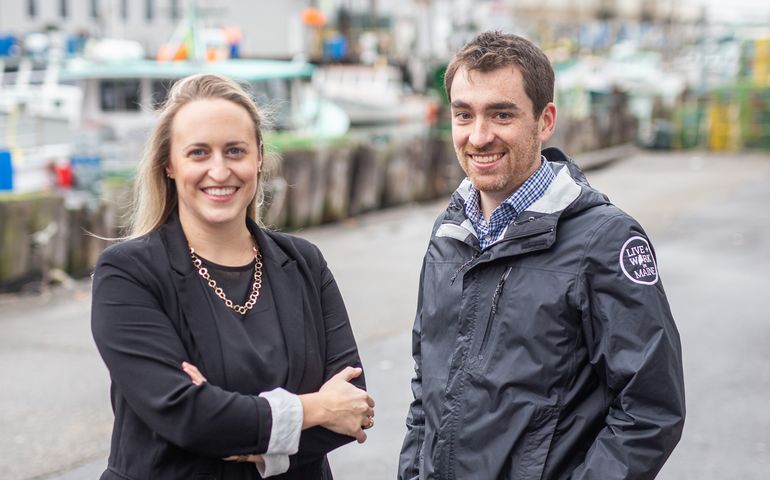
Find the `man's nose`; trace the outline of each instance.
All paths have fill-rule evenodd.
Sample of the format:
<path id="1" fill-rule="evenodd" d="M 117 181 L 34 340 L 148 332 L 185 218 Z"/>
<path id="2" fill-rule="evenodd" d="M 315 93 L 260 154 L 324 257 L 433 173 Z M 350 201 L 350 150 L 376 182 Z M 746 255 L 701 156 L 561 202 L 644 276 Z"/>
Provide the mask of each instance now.
<path id="1" fill-rule="evenodd" d="M 494 136 L 491 129 L 486 121 L 479 119 L 474 123 L 472 131 L 469 137 L 469 143 L 476 148 L 482 148 L 493 141 Z"/>

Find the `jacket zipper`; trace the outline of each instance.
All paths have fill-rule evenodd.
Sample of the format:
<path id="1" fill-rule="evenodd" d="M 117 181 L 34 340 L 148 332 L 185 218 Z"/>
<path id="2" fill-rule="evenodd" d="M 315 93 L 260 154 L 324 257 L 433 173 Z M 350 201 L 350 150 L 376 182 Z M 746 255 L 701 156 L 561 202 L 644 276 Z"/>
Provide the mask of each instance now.
<path id="1" fill-rule="evenodd" d="M 459 267 L 453 274 L 450 279 L 450 285 L 452 285 L 461 271 L 474 261 L 480 256 L 481 252 L 482 251 L 476 251 L 469 260 L 468 260 Z"/>
<path id="2" fill-rule="evenodd" d="M 512 266 L 508 266 L 504 273 L 499 280 L 493 295 L 491 308 L 487 323 L 486 324 L 484 333 L 478 352 L 478 359 L 482 359 L 485 348 L 490 336 L 491 330 L 498 306 L 503 287 L 512 269 Z"/>

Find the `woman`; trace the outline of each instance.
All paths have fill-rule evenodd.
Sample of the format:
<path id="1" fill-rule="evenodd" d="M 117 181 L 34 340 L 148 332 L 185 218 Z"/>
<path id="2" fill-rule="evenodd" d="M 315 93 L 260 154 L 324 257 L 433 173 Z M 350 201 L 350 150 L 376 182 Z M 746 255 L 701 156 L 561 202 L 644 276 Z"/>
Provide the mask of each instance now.
<path id="1" fill-rule="evenodd" d="M 259 111 L 238 84 L 217 75 L 203 74 L 180 80 L 172 89 L 148 143 L 136 180 L 135 201 L 129 238 L 106 249 L 98 260 L 93 279 L 92 332 L 112 380 L 111 396 L 115 417 L 109 464 L 101 479 L 251 479 L 269 477 L 292 479 L 332 478 L 325 453 L 356 438 L 360 443 L 367 439 L 363 429 L 373 426 L 374 402 L 366 393 L 358 353 L 339 290 L 318 249 L 304 240 L 258 227 L 258 215 L 264 154 Z"/>

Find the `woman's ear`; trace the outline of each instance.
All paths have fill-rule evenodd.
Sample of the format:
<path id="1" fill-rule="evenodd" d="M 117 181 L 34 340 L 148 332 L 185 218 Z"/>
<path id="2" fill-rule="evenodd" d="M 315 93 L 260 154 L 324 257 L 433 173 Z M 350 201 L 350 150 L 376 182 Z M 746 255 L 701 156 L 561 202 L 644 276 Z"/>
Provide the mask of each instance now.
<path id="1" fill-rule="evenodd" d="M 258 169 L 258 173 L 262 173 L 264 165 L 265 160 L 264 145 L 264 144 L 260 139 L 259 144 L 259 148 Z"/>

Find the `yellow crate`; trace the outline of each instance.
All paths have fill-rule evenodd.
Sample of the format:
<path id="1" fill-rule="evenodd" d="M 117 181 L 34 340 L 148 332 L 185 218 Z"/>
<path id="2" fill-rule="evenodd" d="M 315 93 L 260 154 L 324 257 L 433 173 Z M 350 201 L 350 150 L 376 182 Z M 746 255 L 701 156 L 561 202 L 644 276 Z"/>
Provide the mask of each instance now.
<path id="1" fill-rule="evenodd" d="M 720 151 L 737 151 L 740 147 L 740 132 L 738 118 L 738 106 L 732 102 L 728 103 L 722 103 L 714 101 L 708 106 L 708 136 L 707 142 L 709 150 Z"/>

